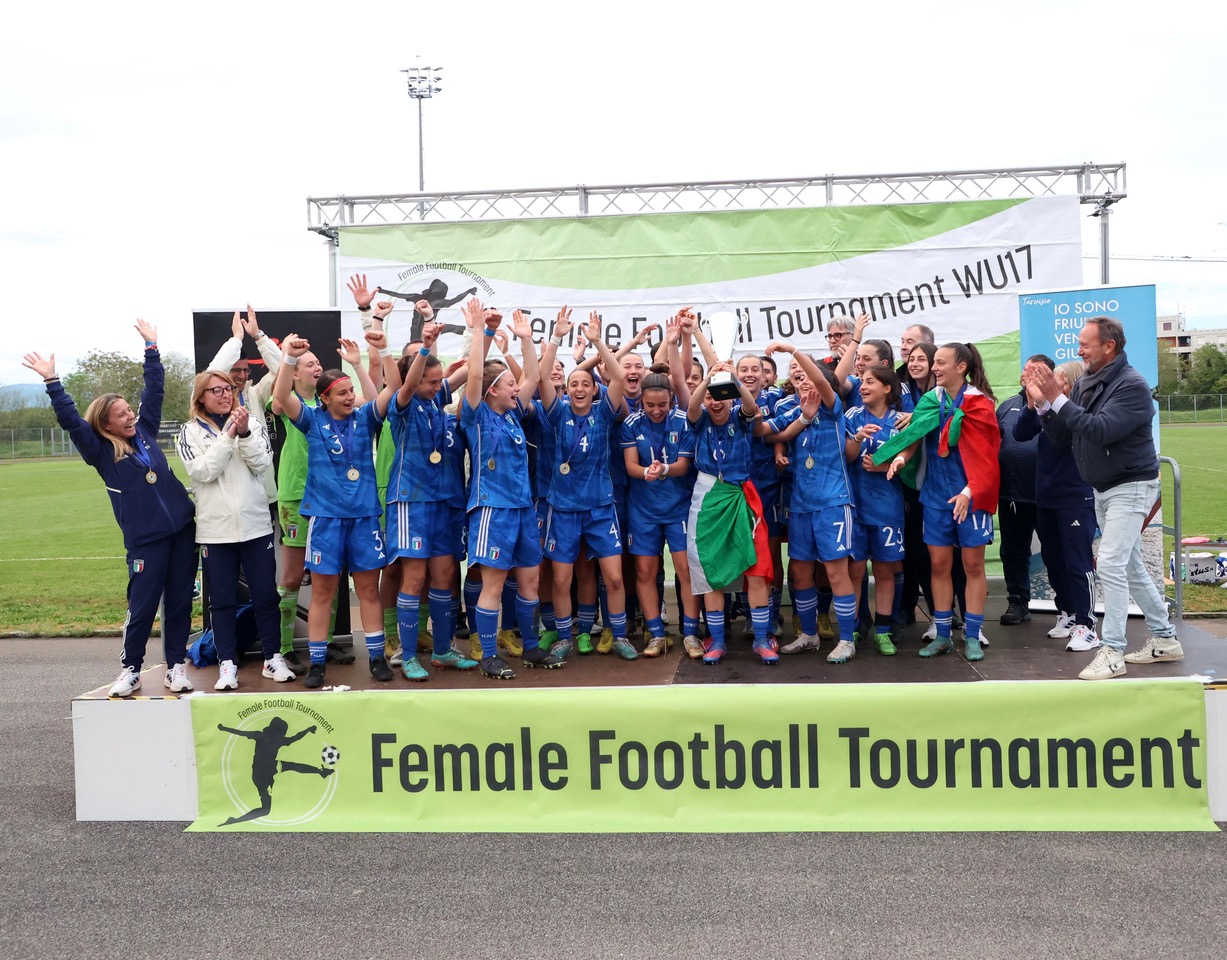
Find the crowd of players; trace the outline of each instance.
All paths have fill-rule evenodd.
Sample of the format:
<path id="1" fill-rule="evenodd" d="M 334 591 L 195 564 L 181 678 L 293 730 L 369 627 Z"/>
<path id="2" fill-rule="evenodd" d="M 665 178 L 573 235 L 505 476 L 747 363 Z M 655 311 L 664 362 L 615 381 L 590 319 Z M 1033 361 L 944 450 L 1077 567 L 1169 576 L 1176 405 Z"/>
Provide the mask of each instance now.
<path id="1" fill-rule="evenodd" d="M 325 348 L 292 334 L 276 344 L 260 330 L 254 310 L 235 314 L 232 337 L 196 381 L 176 446 L 190 480 L 190 497 L 157 446 L 164 383 L 154 326 L 137 321 L 145 346 L 145 388 L 137 411 L 115 393 L 97 397 L 81 416 L 56 375 L 54 359 L 28 353 L 24 364 L 44 378 L 57 416 L 84 458 L 102 476 L 124 537 L 130 579 L 121 672 L 110 692 L 120 698 L 139 690 L 146 643 L 161 600 L 167 688 L 191 690 L 184 662 L 198 553 L 220 662 L 216 690 L 237 689 L 239 572 L 249 587 L 266 679 L 322 687 L 330 659 L 352 662 L 353 654 L 331 642 L 341 577 L 352 577 L 371 674 L 379 682 L 428 680 L 427 665 L 513 679 L 512 659 L 530 668 L 558 669 L 576 654 L 661 657 L 670 650 L 663 598 L 663 554 L 671 556 L 684 654 L 714 667 L 726 656 L 735 618 L 762 664 L 829 645 L 826 661 L 844 664 L 866 647 L 891 657 L 923 594 L 930 622 L 920 657 L 951 653 L 957 629 L 968 661 L 985 657 L 986 550 L 998 519 L 1009 601 L 1002 625 L 1028 621 L 1030 543 L 1036 529 L 1060 614 L 1048 635 L 1079 651 L 1100 648 L 1093 609 L 1096 490 L 1081 475 L 1072 445 L 1052 420 L 1085 368 L 1035 356 L 1024 363 L 1019 393 L 997 406 L 977 349 L 967 342 L 937 345 L 933 330 L 917 324 L 904 330 L 898 366 L 890 342 L 868 338 L 869 317 L 832 319 L 825 332 L 830 355 L 819 360 L 781 341 L 729 361 L 716 356 L 694 311 L 682 307 L 663 329 L 650 325 L 616 351 L 603 338 L 599 314 L 578 325 L 564 306 L 540 345 L 520 310 L 509 318 L 471 298 L 463 307 L 462 358 L 445 368 L 436 353 L 441 326 L 428 300 L 416 302 L 422 338 L 393 353 L 384 328 L 393 309 L 355 275 L 349 285 L 362 319 L 365 347 L 343 338 L 337 351 L 349 370 L 324 368 Z M 303 570 L 310 571 L 307 662 L 293 648 Z M 241 354 L 245 336 L 253 339 L 269 373 L 253 383 Z M 265 416 L 282 418 L 285 439 L 275 471 Z M 792 604 L 791 630 L 779 610 L 786 580 Z M 710 387 L 731 380 L 733 398 Z M 1162 642 L 1170 625 L 1150 624 Z M 279 582 L 274 537 L 282 540 Z M 570 370 L 556 354 L 572 349 Z"/>

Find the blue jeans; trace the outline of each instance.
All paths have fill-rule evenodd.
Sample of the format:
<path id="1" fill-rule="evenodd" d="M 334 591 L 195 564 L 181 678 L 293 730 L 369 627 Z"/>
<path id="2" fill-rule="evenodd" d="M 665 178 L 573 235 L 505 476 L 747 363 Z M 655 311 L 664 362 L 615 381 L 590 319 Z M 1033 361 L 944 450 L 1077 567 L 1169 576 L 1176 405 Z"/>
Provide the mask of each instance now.
<path id="1" fill-rule="evenodd" d="M 1104 645 L 1122 652 L 1126 647 L 1126 627 L 1130 594 L 1142 611 L 1151 634 L 1158 637 L 1170 637 L 1176 634 L 1168 617 L 1166 604 L 1146 569 L 1141 556 L 1142 525 L 1159 495 L 1160 483 L 1157 477 L 1153 480 L 1122 483 L 1103 492 L 1095 491 L 1096 519 L 1101 532 L 1097 564 L 1097 573 L 1104 597 L 1104 614 L 1100 635 Z"/>

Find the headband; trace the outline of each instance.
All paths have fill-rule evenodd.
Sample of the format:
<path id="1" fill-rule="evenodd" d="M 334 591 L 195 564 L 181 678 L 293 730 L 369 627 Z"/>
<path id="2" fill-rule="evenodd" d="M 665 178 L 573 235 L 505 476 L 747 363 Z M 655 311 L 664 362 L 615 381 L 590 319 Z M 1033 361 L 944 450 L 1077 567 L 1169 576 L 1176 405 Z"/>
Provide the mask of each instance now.
<path id="1" fill-rule="evenodd" d="M 350 377 L 343 375 L 333 381 L 320 393 L 320 397 L 326 396 L 327 394 L 333 387 L 342 382 L 351 382 Z"/>
<path id="2" fill-rule="evenodd" d="M 498 383 L 502 376 L 507 375 L 511 371 L 508 369 L 504 369 L 497 375 L 486 392 L 488 394 Z"/>

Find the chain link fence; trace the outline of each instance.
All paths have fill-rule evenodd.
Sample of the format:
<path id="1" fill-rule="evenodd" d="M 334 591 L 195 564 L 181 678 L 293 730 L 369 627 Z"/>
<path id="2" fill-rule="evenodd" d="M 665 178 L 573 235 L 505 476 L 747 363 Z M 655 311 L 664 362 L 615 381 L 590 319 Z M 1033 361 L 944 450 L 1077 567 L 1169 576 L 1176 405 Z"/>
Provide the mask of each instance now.
<path id="1" fill-rule="evenodd" d="M 1161 423 L 1173 423 L 1224 422 L 1225 399 L 1223 394 L 1199 395 L 1176 395 L 1160 396 L 1157 401 Z"/>
<path id="2" fill-rule="evenodd" d="M 7 460 L 66 457 L 76 457 L 77 453 L 67 432 L 59 428 L 0 430 L 0 461 Z M 179 423 L 163 423 L 159 429 L 158 442 L 162 450 L 168 454 L 173 452 L 175 440 L 180 428 Z"/>

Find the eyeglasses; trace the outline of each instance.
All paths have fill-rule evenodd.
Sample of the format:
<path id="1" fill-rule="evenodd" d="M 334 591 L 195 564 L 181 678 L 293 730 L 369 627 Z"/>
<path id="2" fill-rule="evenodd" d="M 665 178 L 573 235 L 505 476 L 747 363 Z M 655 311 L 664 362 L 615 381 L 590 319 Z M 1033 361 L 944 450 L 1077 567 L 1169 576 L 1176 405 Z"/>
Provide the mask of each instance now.
<path id="1" fill-rule="evenodd" d="M 826 334 L 825 338 L 829 341 L 842 339 L 843 338 L 849 336 L 849 334 L 842 331 L 832 332 Z"/>
<path id="2" fill-rule="evenodd" d="M 227 385 L 208 387 L 205 392 L 211 393 L 215 397 L 221 397 L 233 394 L 234 392 L 234 387 Z"/>

